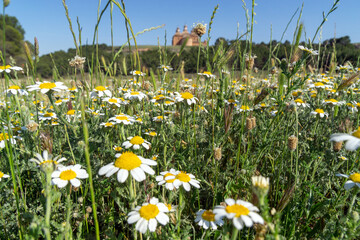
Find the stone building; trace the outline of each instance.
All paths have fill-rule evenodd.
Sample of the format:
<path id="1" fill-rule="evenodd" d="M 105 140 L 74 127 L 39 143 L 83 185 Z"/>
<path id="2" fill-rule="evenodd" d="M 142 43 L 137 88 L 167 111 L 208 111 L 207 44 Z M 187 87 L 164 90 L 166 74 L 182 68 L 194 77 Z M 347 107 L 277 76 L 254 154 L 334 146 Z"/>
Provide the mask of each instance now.
<path id="1" fill-rule="evenodd" d="M 175 33 L 172 39 L 172 45 L 174 46 L 178 45 L 182 45 L 185 40 L 188 39 L 186 45 L 187 46 L 199 46 L 199 40 L 197 35 L 194 31 L 193 28 L 189 34 L 188 30 L 187 25 L 185 25 L 183 31 L 184 32 L 180 32 L 180 28 L 177 28 Z M 202 45 L 205 46 L 207 45 L 207 41 L 206 40 L 202 42 Z"/>

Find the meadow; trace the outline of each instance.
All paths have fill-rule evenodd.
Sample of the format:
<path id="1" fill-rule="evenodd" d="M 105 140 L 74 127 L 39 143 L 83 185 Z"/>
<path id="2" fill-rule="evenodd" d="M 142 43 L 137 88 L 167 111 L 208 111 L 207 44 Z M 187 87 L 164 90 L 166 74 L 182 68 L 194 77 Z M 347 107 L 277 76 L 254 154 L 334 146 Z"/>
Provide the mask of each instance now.
<path id="1" fill-rule="evenodd" d="M 91 59 L 82 57 L 81 31 L 76 35 L 64 0 L 63 4 L 78 55 L 68 61 L 73 70 L 66 76 L 61 76 L 54 65 L 52 80 L 40 79 L 35 68 L 39 57 L 39 43 L 35 41 L 33 50 L 25 46 L 28 61 L 25 69 L 6 62 L 8 56 L 1 55 L 4 64 L 0 68 L 3 89 L 0 101 L 0 227 L 0 239 L 301 239 L 360 239 L 360 231 L 358 195 L 360 185 L 359 152 L 360 142 L 359 111 L 360 107 L 359 86 L 360 66 L 356 63 L 338 64 L 334 53 L 328 66 L 322 65 L 322 49 L 314 41 L 326 20 L 337 7 L 340 1 L 335 1 L 312 38 L 304 46 L 299 43 L 304 33 L 299 14 L 291 50 L 286 59 L 276 58 L 281 44 L 273 46 L 265 69 L 256 70 L 256 57 L 252 53 L 252 41 L 255 1 L 248 8 L 243 1 L 248 21 L 246 34 L 240 36 L 226 50 L 221 44 L 210 58 L 211 46 L 198 46 L 197 73 L 191 77 L 183 72 L 182 64 L 172 66 L 173 55 L 167 55 L 166 46 L 159 46 L 159 69 L 148 69 L 142 66 L 137 49 L 136 37 L 161 26 L 134 33 L 122 1 L 109 0 L 104 9 L 100 9 L 98 24 L 108 7 L 120 9 L 128 30 L 128 41 L 115 53 L 112 62 L 105 62 L 95 49 Z M 122 63 L 116 57 L 125 47 L 134 49 L 134 53 L 129 55 L 132 69 L 126 76 L 115 74 Z M 199 23 L 194 26 L 199 39 L 206 33 L 210 43 L 212 22 L 216 20 L 217 5 L 207 25 Z M 228 65 L 228 58 L 236 56 L 235 65 Z M 85 65 L 89 73 L 84 72 Z"/>

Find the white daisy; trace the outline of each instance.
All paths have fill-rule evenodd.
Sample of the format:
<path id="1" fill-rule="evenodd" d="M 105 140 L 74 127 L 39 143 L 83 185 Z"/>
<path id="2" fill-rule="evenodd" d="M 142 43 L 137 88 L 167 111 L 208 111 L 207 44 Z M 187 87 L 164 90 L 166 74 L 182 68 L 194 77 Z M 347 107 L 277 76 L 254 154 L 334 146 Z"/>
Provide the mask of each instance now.
<path id="1" fill-rule="evenodd" d="M 317 55 L 319 54 L 317 50 L 310 49 L 301 45 L 297 46 L 299 47 L 299 49 L 305 52 L 306 52 L 311 55 Z"/>
<path id="2" fill-rule="evenodd" d="M 169 221 L 169 217 L 165 213 L 169 212 L 168 207 L 163 203 L 159 203 L 157 198 L 154 197 L 150 199 L 150 203 L 145 203 L 141 205 L 143 206 L 138 206 L 131 211 L 128 215 L 128 220 L 127 220 L 129 224 L 134 224 L 136 221 L 136 227 L 135 225 L 136 230 L 142 233 L 146 233 L 148 229 L 151 232 L 155 232 L 158 222 L 163 225 L 166 225 Z"/>
<path id="3" fill-rule="evenodd" d="M 123 123 L 125 125 L 134 124 L 132 123 L 136 121 L 135 120 L 133 117 L 123 114 L 119 114 L 121 115 L 115 115 L 115 117 L 111 117 L 108 121 L 112 121 L 117 123 L 120 124 L 118 123 Z"/>
<path id="4" fill-rule="evenodd" d="M 218 229 L 217 228 L 217 226 L 222 226 L 223 224 L 223 219 L 215 220 L 215 214 L 211 211 L 213 210 L 199 210 L 196 214 L 197 216 L 195 220 L 195 222 L 197 222 L 199 226 L 204 227 L 202 228 L 207 229 L 210 227 L 214 230 Z"/>
<path id="5" fill-rule="evenodd" d="M 360 173 L 354 173 L 350 175 L 342 174 L 336 174 L 336 176 L 345 177 L 349 179 L 351 179 L 347 181 L 344 186 L 345 189 L 348 190 L 354 187 L 355 186 L 359 187 L 360 189 Z"/>
<path id="6" fill-rule="evenodd" d="M 23 71 L 23 68 L 15 66 L 5 65 L 7 66 L 0 66 L 0 73 L 4 71 L 7 73 L 9 73 L 12 71 L 10 70 L 19 71 Z"/>
<path id="7" fill-rule="evenodd" d="M 314 115 L 321 117 L 319 118 L 323 118 L 324 116 L 328 117 L 328 113 L 326 111 L 325 113 L 323 109 L 316 109 L 309 114 Z"/>
<path id="8" fill-rule="evenodd" d="M 129 91 L 125 93 L 124 96 L 126 99 L 133 100 L 139 100 L 139 101 L 143 100 L 146 96 L 144 93 L 136 91 Z"/>
<path id="9" fill-rule="evenodd" d="M 233 224 L 237 229 L 241 230 L 244 226 L 249 227 L 253 226 L 254 222 L 255 223 L 265 224 L 263 218 L 258 214 L 259 210 L 256 206 L 248 202 L 240 200 L 235 200 L 230 198 L 225 200 L 226 206 L 217 205 L 213 211 L 215 214 L 215 220 L 219 220 L 225 217 L 233 220 Z"/>
<path id="10" fill-rule="evenodd" d="M 47 150 L 44 150 L 42 155 L 38 153 L 35 153 L 35 157 L 37 158 L 32 158 L 31 157 L 30 162 L 34 162 L 38 164 L 38 168 L 39 167 L 43 170 L 45 170 L 50 169 L 52 172 L 56 167 L 60 167 L 64 166 L 60 164 L 61 162 L 66 161 L 66 158 L 64 157 L 60 158 L 60 156 L 53 158 L 51 153 L 50 155 Z"/>
<path id="11" fill-rule="evenodd" d="M 350 151 L 354 151 L 358 148 L 360 147 L 360 126 L 358 129 L 351 134 L 339 133 L 332 134 L 330 137 L 330 141 L 340 142 L 343 141 L 347 141 L 345 145 L 345 149 Z"/>
<path id="12" fill-rule="evenodd" d="M 134 70 L 136 71 L 132 71 L 129 73 L 135 76 L 144 76 L 147 74 L 140 72 L 142 71 Z"/>
<path id="13" fill-rule="evenodd" d="M 212 73 L 208 71 L 204 71 L 203 73 L 198 73 L 198 75 L 204 76 L 208 78 L 216 78 L 216 76 L 212 74 Z"/>
<path id="14" fill-rule="evenodd" d="M 186 100 L 186 101 L 188 105 L 196 104 L 196 100 L 197 102 L 198 100 L 197 98 L 193 96 L 194 95 L 188 92 L 184 92 L 182 93 L 174 93 L 177 95 L 175 99 L 177 103 L 178 102 L 181 102 L 185 100 Z"/>
<path id="15" fill-rule="evenodd" d="M 63 84 L 65 83 L 59 82 L 49 82 L 45 81 L 43 82 L 36 82 L 36 84 L 34 85 L 27 86 L 28 90 L 29 91 L 40 90 L 40 92 L 44 94 L 50 91 L 60 92 L 58 91 L 69 89 Z"/>
<path id="16" fill-rule="evenodd" d="M 125 142 L 121 145 L 123 146 L 127 149 L 131 147 L 134 149 L 140 149 L 141 146 L 148 150 L 150 146 L 150 142 L 147 141 L 142 138 L 143 137 L 137 136 L 133 136 L 135 137 L 128 137 L 128 140 L 130 140 Z"/>
<path id="17" fill-rule="evenodd" d="M 248 112 L 254 110 L 252 109 L 248 106 L 247 105 L 243 105 L 240 107 L 236 107 L 236 110 L 239 112 Z"/>
<path id="18" fill-rule="evenodd" d="M 50 112 L 45 112 L 47 113 L 43 113 L 39 115 L 39 120 L 49 120 L 56 119 L 57 117 L 56 113 Z"/>
<path id="19" fill-rule="evenodd" d="M 5 132 L 4 133 L 0 133 L 0 149 L 5 148 L 5 141 L 8 141 L 8 145 L 10 140 L 11 145 L 12 144 L 16 144 L 16 137 L 12 136 Z"/>
<path id="20" fill-rule="evenodd" d="M 129 174 L 129 170 L 134 179 L 139 182 L 144 181 L 146 178 L 145 172 L 151 175 L 155 174 L 155 172 L 152 168 L 148 167 L 157 165 L 156 161 L 150 160 L 151 159 L 146 159 L 131 152 L 128 151 L 123 153 L 119 153 L 115 155 L 116 159 L 115 162 L 108 164 L 100 168 L 99 175 L 104 175 L 107 177 L 109 177 L 117 172 L 117 180 L 121 183 L 125 182 Z"/>
<path id="21" fill-rule="evenodd" d="M 88 173 L 83 169 L 81 169 L 81 165 L 77 164 L 76 165 L 64 166 L 59 167 L 57 171 L 56 169 L 52 174 L 52 183 L 56 185 L 60 188 L 66 187 L 69 181 L 70 181 L 71 185 L 75 187 L 79 187 L 81 183 L 78 179 L 85 179 L 89 177 Z"/>
<path id="22" fill-rule="evenodd" d="M 176 171 L 174 183 L 173 181 L 175 188 L 179 188 L 181 185 L 186 191 L 190 191 L 191 187 L 191 185 L 196 188 L 200 188 L 199 181 L 194 178 L 196 177 L 192 174 L 187 173 L 182 171 Z M 164 180 L 169 180 L 169 177 L 168 177 Z"/>
<path id="23" fill-rule="evenodd" d="M 163 69 L 164 72 L 173 70 L 173 68 L 169 66 L 163 65 L 162 65 L 157 68 Z"/>
<path id="24" fill-rule="evenodd" d="M 0 182 L 2 178 L 9 178 L 10 176 L 6 174 L 4 174 L 4 173 L 0 171 Z"/>
<path id="25" fill-rule="evenodd" d="M 345 101 L 338 101 L 334 99 L 326 99 L 328 100 L 324 100 L 323 103 L 323 104 L 335 106 L 339 106 L 345 104 Z"/>
<path id="26" fill-rule="evenodd" d="M 23 96 L 26 95 L 24 96 L 28 95 L 28 92 L 27 91 L 22 89 L 18 86 L 17 85 L 13 85 L 9 87 L 6 91 L 9 96 L 13 95 L 17 95 L 18 94 Z"/>
<path id="27" fill-rule="evenodd" d="M 172 168 L 170 171 L 159 172 L 162 175 L 156 176 L 156 180 L 158 183 L 158 185 L 162 185 L 165 184 L 165 188 L 169 190 L 173 190 L 176 189 L 174 185 L 174 183 L 176 176 L 176 170 Z"/>
<path id="28" fill-rule="evenodd" d="M 154 117 L 151 119 L 155 122 L 162 122 L 168 118 L 167 116 L 160 116 L 162 115 Z"/>
<path id="29" fill-rule="evenodd" d="M 101 125 L 99 126 L 102 126 L 106 128 L 110 128 L 115 126 L 115 123 L 111 122 L 103 122 L 99 124 Z"/>
<path id="30" fill-rule="evenodd" d="M 309 104 L 304 102 L 301 98 L 298 98 L 295 100 L 294 101 L 297 106 L 305 107 L 309 107 Z"/>
<path id="31" fill-rule="evenodd" d="M 113 97 L 112 98 L 106 97 L 108 98 L 105 98 L 102 100 L 110 104 L 111 105 L 116 105 L 117 107 L 121 107 L 120 106 L 122 103 L 121 99 Z"/>
<path id="32" fill-rule="evenodd" d="M 106 96 L 111 97 L 112 95 L 111 91 L 106 88 L 107 87 L 102 86 L 98 86 L 96 87 L 95 87 L 91 93 L 91 97 L 101 97 L 99 98 Z"/>

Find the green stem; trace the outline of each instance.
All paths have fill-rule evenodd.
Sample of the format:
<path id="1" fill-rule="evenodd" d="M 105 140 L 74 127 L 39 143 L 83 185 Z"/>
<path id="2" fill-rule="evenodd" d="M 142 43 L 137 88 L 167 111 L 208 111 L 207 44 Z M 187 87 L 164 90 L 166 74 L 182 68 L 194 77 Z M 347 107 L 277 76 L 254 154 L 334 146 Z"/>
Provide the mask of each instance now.
<path id="1" fill-rule="evenodd" d="M 234 225 L 233 228 L 231 240 L 235 240 L 238 239 L 238 235 L 239 231 Z"/>
<path id="2" fill-rule="evenodd" d="M 71 204 L 71 193 L 72 187 L 71 183 L 68 183 L 67 190 L 66 207 L 66 220 L 65 235 L 65 239 L 72 239 L 72 233 L 70 233 L 71 226 L 70 222 L 71 214 L 72 205 Z"/>
<path id="3" fill-rule="evenodd" d="M 180 225 L 181 227 L 181 214 L 184 206 L 183 205 L 184 192 L 183 188 L 180 188 L 179 193 L 179 200 L 178 211 L 177 222 L 178 230 L 177 228 L 178 234 L 179 235 L 181 231 Z"/>
<path id="4" fill-rule="evenodd" d="M 44 228 L 45 235 L 47 240 L 51 240 L 51 228 L 50 224 L 51 208 L 51 174 L 52 173 L 49 172 L 45 173 L 46 179 L 46 185 L 45 189 L 46 197 L 46 204 L 45 223 L 45 230 Z"/>
<path id="5" fill-rule="evenodd" d="M 85 145 L 85 156 L 87 167 L 87 172 L 89 176 L 89 183 L 91 198 L 93 213 L 95 227 L 96 237 L 97 240 L 100 240 L 99 226 L 97 216 L 97 209 L 93 184 L 92 173 L 90 161 L 89 146 L 89 137 L 88 128 L 85 119 L 85 111 L 84 102 L 82 99 L 81 103 L 82 121 L 84 137 Z"/>

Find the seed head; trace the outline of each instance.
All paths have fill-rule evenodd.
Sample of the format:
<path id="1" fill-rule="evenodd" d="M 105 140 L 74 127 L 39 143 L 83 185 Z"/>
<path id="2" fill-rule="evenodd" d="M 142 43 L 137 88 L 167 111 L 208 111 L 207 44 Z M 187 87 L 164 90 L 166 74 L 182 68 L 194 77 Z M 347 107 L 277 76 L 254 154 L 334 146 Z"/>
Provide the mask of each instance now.
<path id="1" fill-rule="evenodd" d="M 34 132 L 37 130 L 38 124 L 36 122 L 30 121 L 32 122 L 29 122 L 26 126 L 26 127 L 30 132 Z"/>
<path id="2" fill-rule="evenodd" d="M 298 138 L 295 136 L 293 135 L 289 137 L 288 140 L 288 148 L 292 151 L 296 150 L 298 142 Z"/>
<path id="3" fill-rule="evenodd" d="M 218 147 L 214 149 L 214 156 L 215 160 L 219 161 L 220 159 L 221 161 L 222 155 L 222 149 L 219 147 Z"/>
<path id="4" fill-rule="evenodd" d="M 78 69 L 82 69 L 85 62 L 86 57 L 81 57 L 77 55 L 73 58 L 74 59 L 69 60 L 69 65 L 72 67 L 74 67 Z"/>
<path id="5" fill-rule="evenodd" d="M 200 37 L 206 33 L 206 24 L 198 23 L 197 23 L 193 29 L 194 32 Z"/>

